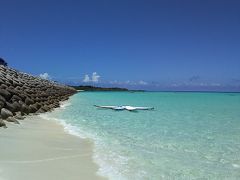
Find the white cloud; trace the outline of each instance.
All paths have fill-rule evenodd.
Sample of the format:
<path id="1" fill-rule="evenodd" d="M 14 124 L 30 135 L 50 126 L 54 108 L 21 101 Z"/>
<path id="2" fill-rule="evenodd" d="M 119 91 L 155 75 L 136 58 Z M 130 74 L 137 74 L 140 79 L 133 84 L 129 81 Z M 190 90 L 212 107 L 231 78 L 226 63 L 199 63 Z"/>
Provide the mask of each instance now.
<path id="1" fill-rule="evenodd" d="M 211 86 L 217 86 L 215 87 L 220 86 L 222 85 L 219 83 L 211 83 Z"/>
<path id="2" fill-rule="evenodd" d="M 143 86 L 148 85 L 149 85 L 149 83 L 141 80 L 142 81 L 136 81 L 138 82 L 128 80 L 124 81 L 119 81 L 115 80 L 113 81 L 109 81 L 110 84 L 123 85 L 134 86 L 141 85 L 145 85 Z"/>
<path id="3" fill-rule="evenodd" d="M 144 81 L 140 80 L 142 81 L 139 81 L 139 85 L 148 85 L 148 83 Z"/>
<path id="4" fill-rule="evenodd" d="M 51 76 L 47 73 L 46 72 L 39 75 L 39 77 L 43 79 L 49 79 L 47 80 L 51 79 Z"/>
<path id="5" fill-rule="evenodd" d="M 178 87 L 182 85 L 175 83 L 171 84 L 170 86 L 174 87 Z"/>
<path id="6" fill-rule="evenodd" d="M 98 72 L 93 72 L 92 75 L 91 79 L 88 74 L 85 75 L 83 81 L 83 82 L 87 83 L 88 82 L 93 82 L 95 83 L 99 82 L 100 77 L 101 76 L 96 73 Z"/>
<path id="7" fill-rule="evenodd" d="M 128 80 L 124 82 L 127 84 L 129 84 L 132 83 Z"/>
<path id="8" fill-rule="evenodd" d="M 91 80 L 89 76 L 89 75 L 86 74 L 84 77 L 83 82 L 90 82 Z"/>
<path id="9" fill-rule="evenodd" d="M 191 83 L 187 82 L 182 82 L 184 83 L 174 83 L 169 86 L 174 87 L 183 87 L 187 86 L 192 87 L 218 87 L 223 85 L 219 83 L 211 83 L 203 82 L 195 83 L 189 82 Z"/>
<path id="10" fill-rule="evenodd" d="M 97 73 L 98 72 L 93 72 L 92 75 L 92 82 L 98 82 L 100 77 Z"/>
<path id="11" fill-rule="evenodd" d="M 116 80 L 113 81 L 109 81 L 110 84 L 120 84 L 122 83 Z"/>

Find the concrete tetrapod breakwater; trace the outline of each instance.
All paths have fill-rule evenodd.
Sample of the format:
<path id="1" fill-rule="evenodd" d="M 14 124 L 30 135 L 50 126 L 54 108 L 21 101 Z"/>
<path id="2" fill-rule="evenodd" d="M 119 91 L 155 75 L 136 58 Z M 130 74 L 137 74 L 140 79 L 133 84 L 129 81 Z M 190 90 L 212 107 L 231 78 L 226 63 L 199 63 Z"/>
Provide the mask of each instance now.
<path id="1" fill-rule="evenodd" d="M 76 89 L 63 85 L 47 80 L 24 73 L 18 71 L 8 67 L 0 65 L 0 127 L 6 127 L 6 121 L 10 122 L 19 123 L 18 119 L 19 120 L 23 120 L 26 115 L 37 113 L 42 113 L 50 111 L 55 108 L 60 107 L 60 102 L 68 99 L 72 95 L 76 93 Z"/>

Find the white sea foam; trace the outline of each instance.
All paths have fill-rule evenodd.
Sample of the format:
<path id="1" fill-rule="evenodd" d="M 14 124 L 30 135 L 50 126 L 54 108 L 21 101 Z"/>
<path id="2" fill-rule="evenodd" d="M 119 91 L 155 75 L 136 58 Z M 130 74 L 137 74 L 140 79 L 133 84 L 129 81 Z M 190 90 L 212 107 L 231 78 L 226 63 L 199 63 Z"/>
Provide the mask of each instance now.
<path id="1" fill-rule="evenodd" d="M 219 94 L 214 95 L 210 94 L 191 94 L 145 93 L 126 94 L 120 93 L 80 93 L 71 100 L 63 103 L 60 108 L 51 113 L 43 114 L 46 119 L 51 119 L 63 125 L 66 132 L 77 136 L 81 138 L 88 138 L 94 141 L 93 159 L 99 166 L 98 174 L 113 179 L 186 179 L 224 179 L 226 174 L 230 175 L 229 180 L 239 176 L 239 162 L 234 152 L 239 152 L 238 136 L 234 136 L 239 128 L 239 111 L 232 109 L 231 103 L 236 102 L 228 98 L 232 97 Z M 114 102 L 117 104 L 122 104 L 130 99 L 135 104 L 147 103 L 157 107 L 161 107 L 161 111 L 153 111 L 135 113 L 95 110 L 92 104 L 110 104 Z M 207 100 L 213 96 L 218 96 L 220 97 L 208 102 L 208 107 L 201 97 L 205 95 Z M 230 105 L 221 104 L 222 98 L 226 98 L 226 102 L 230 102 Z M 214 112 L 217 115 L 213 117 L 207 115 Z M 222 136 L 223 129 L 227 132 Z M 177 105 L 182 102 L 182 106 Z M 186 101 L 186 96 L 189 97 Z"/>
<path id="2" fill-rule="evenodd" d="M 67 107 L 71 105 L 71 103 L 67 101 L 64 102 L 60 104 L 62 105 L 53 112 L 49 112 L 42 114 L 39 115 L 39 117 L 43 118 L 43 119 L 55 121 L 64 127 L 65 132 L 83 139 L 90 139 L 94 141 L 93 158 L 94 162 L 99 165 L 99 170 L 98 168 L 97 174 L 104 177 L 108 177 L 110 179 L 123 180 L 127 179 L 119 172 L 119 170 L 111 164 L 108 163 L 108 161 L 112 161 L 114 158 L 115 164 L 121 165 L 125 164 L 129 160 L 125 157 L 121 156 L 113 152 L 109 151 L 109 149 L 100 138 L 95 135 L 85 131 L 80 128 L 69 123 L 67 123 L 65 119 L 57 118 L 54 117 L 53 113 L 57 113 L 57 112 L 67 108 Z"/>
<path id="3" fill-rule="evenodd" d="M 97 174 L 104 177 L 108 177 L 110 179 L 122 180 L 126 179 L 119 171 L 116 167 L 109 163 L 107 162 L 113 160 L 116 162 L 113 164 L 123 165 L 124 163 L 125 165 L 128 160 L 126 157 L 120 156 L 119 155 L 115 153 L 110 151 L 109 149 L 100 138 L 95 135 L 82 130 L 81 129 L 80 127 L 77 127 L 65 122 L 63 119 L 52 119 L 60 122 L 60 124 L 64 126 L 64 130 L 68 133 L 79 137 L 85 139 L 90 139 L 94 141 L 93 158 L 94 162 L 99 165 L 99 170 L 98 168 Z"/>
<path id="4" fill-rule="evenodd" d="M 100 167 L 97 173 L 101 176 L 108 177 L 109 179 L 124 180 L 128 178 L 124 177 L 122 173 L 120 173 L 119 168 L 118 170 L 117 166 L 125 164 L 126 166 L 126 163 L 128 160 L 127 158 L 119 155 L 109 150 L 109 148 L 104 147 L 103 143 L 102 143 L 99 141 L 95 141 L 96 143 L 96 147 L 94 151 L 94 157 L 93 155 L 94 160 Z M 109 163 L 109 161 L 115 160 L 115 163 Z M 100 149 L 102 149 L 107 149 L 104 151 Z M 125 167 L 125 168 L 126 169 L 128 167 Z M 108 148 L 108 152 L 107 150 Z"/>
<path id="5" fill-rule="evenodd" d="M 64 102 L 60 102 L 60 108 L 64 109 L 72 104 L 68 101 L 62 101 Z"/>
<path id="6" fill-rule="evenodd" d="M 235 168 L 240 168 L 240 165 L 238 164 L 233 164 L 231 165 Z"/>

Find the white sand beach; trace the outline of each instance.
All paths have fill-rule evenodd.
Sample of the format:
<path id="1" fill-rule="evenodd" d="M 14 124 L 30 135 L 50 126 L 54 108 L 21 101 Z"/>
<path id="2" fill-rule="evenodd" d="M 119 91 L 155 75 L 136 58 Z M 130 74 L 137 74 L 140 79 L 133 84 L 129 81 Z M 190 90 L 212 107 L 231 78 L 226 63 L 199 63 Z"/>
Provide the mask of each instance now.
<path id="1" fill-rule="evenodd" d="M 51 120 L 45 120 L 37 116 L 31 116 L 20 122 L 20 125 L 11 123 L 8 123 L 8 129 L 1 129 L 0 134 L 0 180 L 74 180 L 85 179 L 83 180 L 106 179 L 96 174 L 98 167 L 92 160 L 92 144 L 88 140 L 84 140 L 66 133 L 62 126 Z"/>

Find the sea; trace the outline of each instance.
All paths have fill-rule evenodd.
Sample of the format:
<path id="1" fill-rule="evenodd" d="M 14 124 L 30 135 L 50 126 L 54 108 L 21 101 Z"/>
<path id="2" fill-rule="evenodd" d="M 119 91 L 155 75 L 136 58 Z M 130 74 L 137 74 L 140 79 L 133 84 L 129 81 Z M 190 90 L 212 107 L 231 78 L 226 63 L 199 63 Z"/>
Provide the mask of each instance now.
<path id="1" fill-rule="evenodd" d="M 73 96 L 59 109 L 47 114 L 48 119 L 53 119 L 62 124 L 67 132 L 82 138 L 86 138 L 92 141 L 94 145 L 94 150 L 93 159 L 100 167 L 97 173 L 110 179 L 117 180 L 159 180 L 163 179 L 170 180 L 174 179 L 191 180 L 195 179 L 202 180 L 208 179 L 215 180 L 235 180 L 240 179 L 240 93 L 212 93 L 190 92 L 80 92 Z M 93 105 L 120 105 L 143 106 L 154 107 L 154 110 L 137 111 L 133 112 L 127 111 L 117 111 L 109 109 L 100 109 Z"/>

